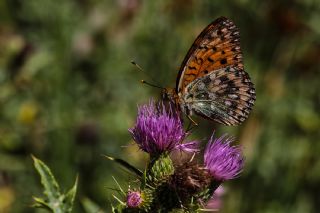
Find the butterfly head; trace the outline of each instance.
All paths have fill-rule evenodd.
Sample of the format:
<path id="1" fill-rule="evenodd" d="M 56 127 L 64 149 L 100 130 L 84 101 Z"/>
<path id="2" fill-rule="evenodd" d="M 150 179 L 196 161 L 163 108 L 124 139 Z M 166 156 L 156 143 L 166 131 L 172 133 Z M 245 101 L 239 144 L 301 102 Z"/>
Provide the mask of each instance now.
<path id="1" fill-rule="evenodd" d="M 175 91 L 173 90 L 175 89 L 169 88 L 163 88 L 161 95 L 163 100 L 168 101 L 168 100 L 170 101 L 174 100 L 174 98 L 176 95 Z"/>
<path id="2" fill-rule="evenodd" d="M 174 103 L 175 107 L 176 105 L 178 110 L 179 108 L 179 99 L 178 95 L 175 90 L 176 89 L 170 88 L 163 88 L 162 93 L 161 95 L 163 100 L 165 101 L 169 101 L 173 103 Z"/>

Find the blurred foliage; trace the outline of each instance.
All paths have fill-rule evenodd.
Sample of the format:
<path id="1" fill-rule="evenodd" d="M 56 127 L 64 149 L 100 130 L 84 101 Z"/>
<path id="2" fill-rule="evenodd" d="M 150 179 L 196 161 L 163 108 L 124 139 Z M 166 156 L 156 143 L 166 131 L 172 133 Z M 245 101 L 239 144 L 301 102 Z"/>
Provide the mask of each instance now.
<path id="1" fill-rule="evenodd" d="M 85 212 L 86 208 L 78 201 L 88 198 L 103 209 L 110 209 L 111 188 L 115 188 L 111 175 L 129 181 L 128 175 L 111 162 L 104 159 L 100 154 L 106 154 L 129 160 L 132 164 L 144 166 L 144 157 L 131 142 L 127 129 L 132 126 L 135 119 L 137 103 L 145 102 L 151 97 L 159 97 L 159 90 L 139 84 L 141 78 L 148 80 L 147 75 L 138 72 L 129 62 L 134 60 L 163 86 L 173 86 L 181 62 L 192 42 L 204 27 L 219 16 L 230 17 L 240 29 L 245 68 L 250 75 L 257 88 L 257 101 L 249 118 L 241 127 L 224 127 L 198 119 L 200 126 L 194 134 L 199 138 L 208 138 L 214 128 L 219 132 L 227 132 L 237 136 L 244 149 L 247 161 L 244 173 L 240 178 L 228 184 L 222 212 L 247 212 L 270 213 L 287 212 L 300 213 L 317 212 L 320 207 L 320 130 L 320 85 L 320 3 L 315 0 L 276 0 L 264 1 L 252 0 L 202 1 L 190 0 L 160 1 L 126 0 L 27 0 L 2 0 L 0 4 L 0 201 L 0 212 L 31 212 L 38 211 L 31 208 L 32 195 L 41 193 L 37 175 L 33 169 L 30 153 L 46 161 L 64 188 L 73 184 L 75 174 L 79 173 L 79 191 L 74 212 Z"/>
<path id="2" fill-rule="evenodd" d="M 61 192 L 59 185 L 55 179 L 50 169 L 45 163 L 33 156 L 32 156 L 34 163 L 35 168 L 37 171 L 39 173 L 42 185 L 43 185 L 45 198 L 33 197 L 35 203 L 32 207 L 39 208 L 43 208 L 48 210 L 53 213 L 69 213 L 72 211 L 74 200 L 76 195 L 78 178 L 76 180 L 74 186 L 65 194 Z"/>

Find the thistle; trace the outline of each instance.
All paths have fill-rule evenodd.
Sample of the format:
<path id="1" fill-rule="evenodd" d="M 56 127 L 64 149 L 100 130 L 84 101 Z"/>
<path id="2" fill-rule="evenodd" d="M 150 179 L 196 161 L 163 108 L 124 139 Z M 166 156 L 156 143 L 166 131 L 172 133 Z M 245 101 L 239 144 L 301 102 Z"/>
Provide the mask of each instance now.
<path id="1" fill-rule="evenodd" d="M 134 210 L 144 211 L 147 212 L 150 210 L 150 206 L 153 198 L 152 195 L 152 191 L 146 189 L 142 191 L 140 190 L 129 190 L 126 197 L 126 205 L 127 209 Z"/>
<path id="2" fill-rule="evenodd" d="M 174 171 L 173 164 L 169 156 L 169 153 L 174 150 L 179 150 L 187 152 L 198 152 L 198 142 L 195 141 L 184 143 L 183 142 L 187 134 L 184 130 L 182 122 L 178 115 L 178 112 L 170 105 L 166 108 L 162 102 L 156 103 L 150 100 L 149 104 L 143 105 L 138 108 L 138 114 L 135 126 L 129 130 L 135 142 L 136 142 L 140 149 L 150 154 L 150 161 L 147 170 L 147 182 L 151 185 L 158 185 L 167 180 Z"/>
<path id="3" fill-rule="evenodd" d="M 172 151 L 177 150 L 194 153 L 195 157 L 199 157 L 198 141 L 184 142 L 188 133 L 183 129 L 183 125 L 178 113 L 173 106 L 165 107 L 164 103 L 156 103 L 150 100 L 149 104 L 143 105 L 138 108 L 138 115 L 134 127 L 129 129 L 130 134 L 140 149 L 149 154 L 150 158 L 144 172 L 140 171 L 129 164 L 119 160 L 116 160 L 140 177 L 140 187 L 136 190 L 128 190 L 124 201 L 119 202 L 121 206 L 115 212 L 196 212 L 204 208 L 211 197 L 222 182 L 235 178 L 241 173 L 244 163 L 243 157 L 239 146 L 232 146 L 233 138 L 225 136 L 216 138 L 212 135 L 204 151 L 203 159 L 203 163 L 199 163 L 192 161 L 186 161 L 176 166 L 169 155 Z"/>

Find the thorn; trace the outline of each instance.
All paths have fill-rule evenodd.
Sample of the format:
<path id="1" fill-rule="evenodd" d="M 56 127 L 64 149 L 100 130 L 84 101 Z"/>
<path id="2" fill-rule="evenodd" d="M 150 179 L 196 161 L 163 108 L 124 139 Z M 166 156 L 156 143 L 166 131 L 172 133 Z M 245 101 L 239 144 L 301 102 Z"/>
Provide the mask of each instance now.
<path id="1" fill-rule="evenodd" d="M 127 205 L 117 197 L 115 195 L 111 195 L 122 205 Z"/>
<path id="2" fill-rule="evenodd" d="M 192 162 L 196 154 L 194 152 L 190 160 L 188 161 L 191 162 Z"/>

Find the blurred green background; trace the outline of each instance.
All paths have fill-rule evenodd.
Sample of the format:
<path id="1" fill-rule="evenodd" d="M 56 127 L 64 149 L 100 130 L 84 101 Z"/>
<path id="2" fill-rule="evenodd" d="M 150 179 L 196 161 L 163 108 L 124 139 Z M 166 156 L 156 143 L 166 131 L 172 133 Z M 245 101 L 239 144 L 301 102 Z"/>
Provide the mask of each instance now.
<path id="1" fill-rule="evenodd" d="M 78 173 L 80 182 L 74 212 L 86 212 L 80 201 L 88 198 L 109 213 L 112 190 L 108 187 L 114 187 L 113 175 L 122 183 L 132 179 L 115 164 L 104 159 L 100 154 L 106 154 L 127 160 L 143 169 L 145 162 L 137 148 L 133 144 L 127 130 L 135 121 L 137 104 L 146 102 L 152 97 L 159 97 L 159 90 L 140 84 L 139 79 L 149 79 L 129 63 L 134 60 L 149 74 L 156 77 L 162 86 L 174 86 L 178 68 L 192 42 L 205 26 L 220 16 L 230 17 L 240 29 L 245 68 L 256 85 L 257 100 L 248 120 L 239 127 L 225 127 L 197 119 L 201 124 L 194 134 L 195 138 L 206 140 L 215 128 L 219 134 L 226 132 L 235 135 L 244 147 L 246 166 L 241 178 L 226 183 L 227 192 L 221 212 L 289 213 L 300 213 L 319 212 L 320 206 L 320 62 L 320 3 L 315 0 L 272 1 L 242 0 L 213 1 L 207 0 L 164 0 L 160 1 L 134 0 L 1 0 L 0 6 L 0 212 L 41 212 L 30 207 L 33 195 L 40 196 L 42 191 L 39 179 L 32 165 L 31 153 L 47 163 L 64 189 L 70 189 Z"/>

